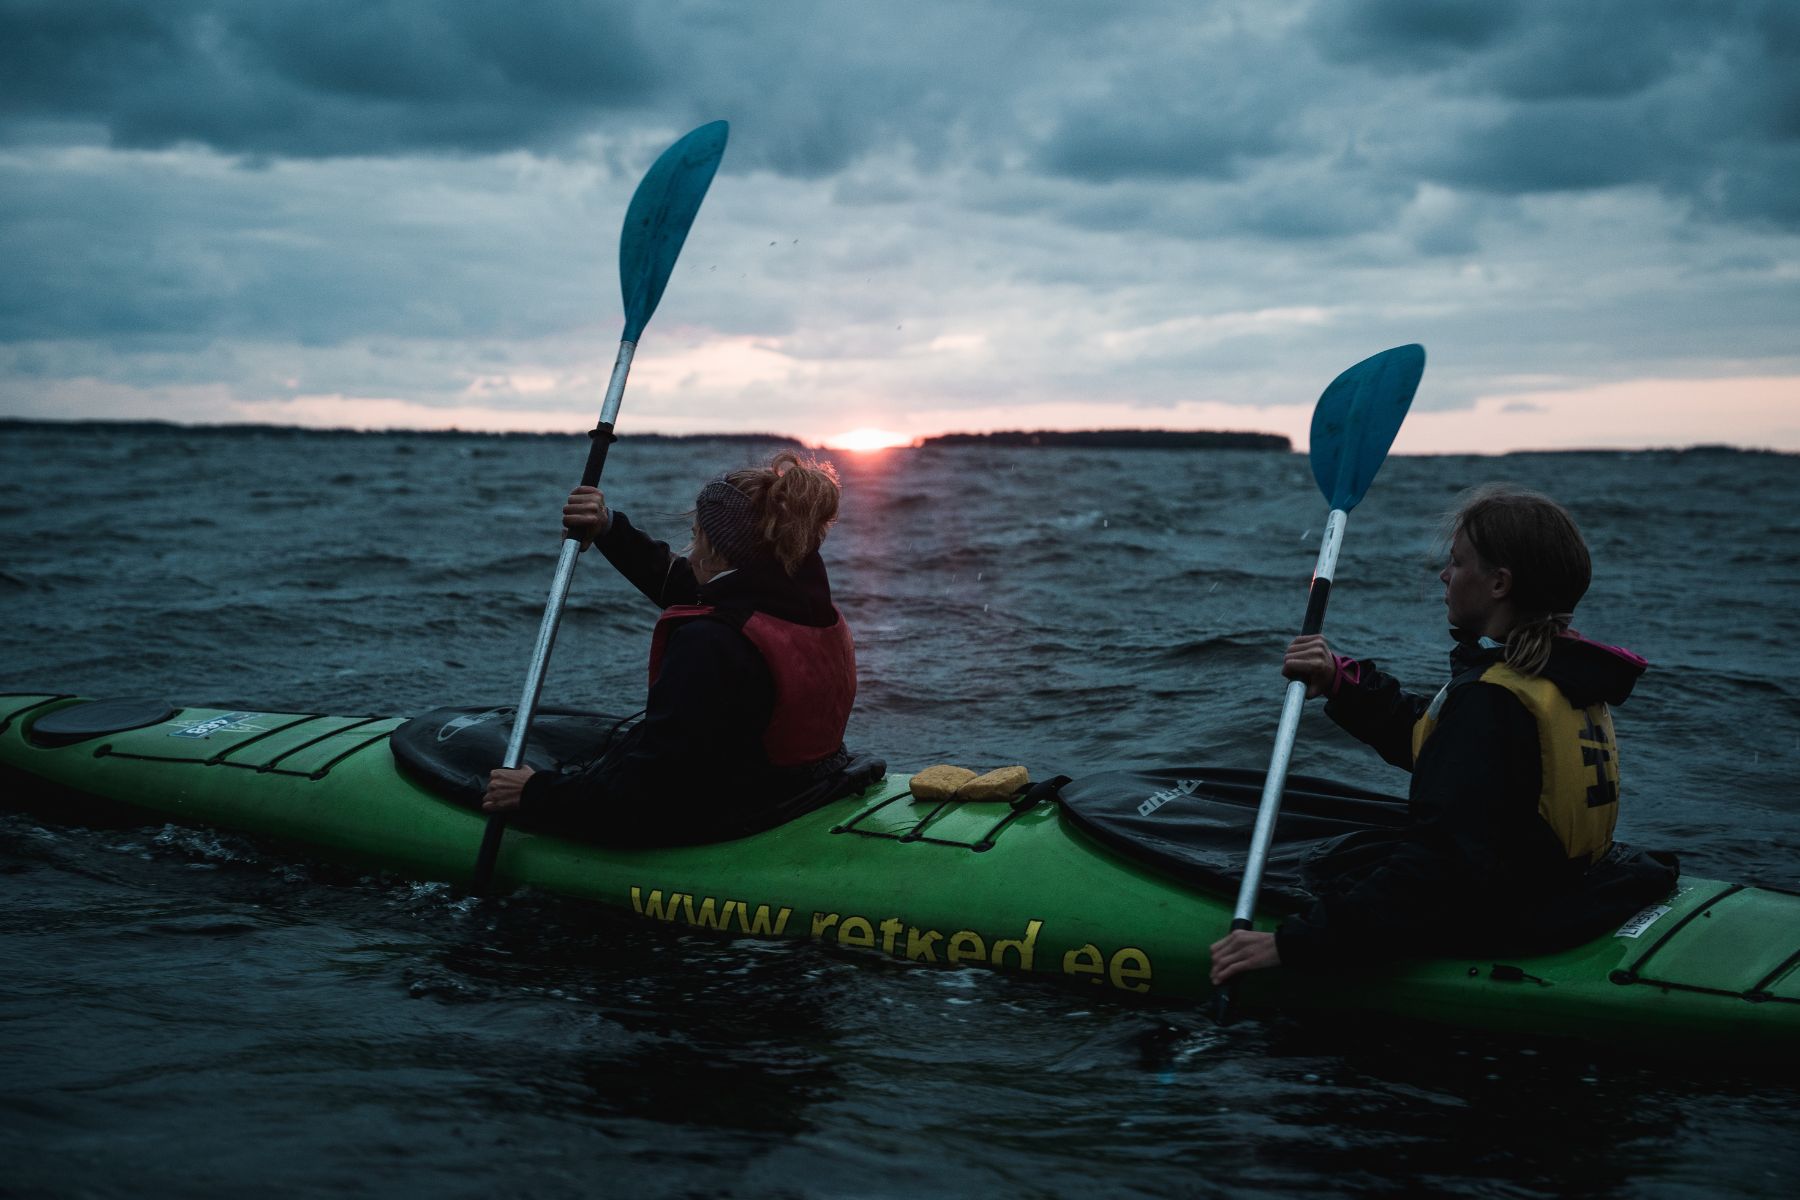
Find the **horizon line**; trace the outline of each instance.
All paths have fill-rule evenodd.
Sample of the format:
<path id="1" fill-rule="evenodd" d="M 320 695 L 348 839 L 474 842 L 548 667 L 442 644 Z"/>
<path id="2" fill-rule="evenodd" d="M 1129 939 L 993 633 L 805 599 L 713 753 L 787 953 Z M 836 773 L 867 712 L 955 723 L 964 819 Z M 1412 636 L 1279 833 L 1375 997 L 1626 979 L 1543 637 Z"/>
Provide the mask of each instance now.
<path id="1" fill-rule="evenodd" d="M 443 427 L 312 425 L 257 421 L 194 422 L 152 417 L 49 417 L 0 414 L 0 427 L 97 427 L 178 430 L 209 433 L 264 432 L 342 436 L 407 436 L 469 438 L 587 438 L 590 430 L 549 431 Z M 910 443 L 864 449 L 831 445 L 790 434 L 771 431 L 725 431 L 672 432 L 650 429 L 615 434 L 618 439 L 641 438 L 675 441 L 754 441 L 788 443 L 812 450 L 861 455 L 920 449 L 939 439 L 1021 437 L 1043 434 L 1110 434 L 1259 436 L 1283 439 L 1288 447 L 1231 448 L 1238 453 L 1244 449 L 1304 454 L 1286 434 L 1243 430 L 1191 429 L 1135 426 L 1092 426 L 1076 429 L 1053 428 L 942 432 L 914 437 Z M 1395 448 L 1390 457 L 1465 457 L 1494 458 L 1518 455 L 1616 454 L 1709 452 L 1796 456 L 1800 451 L 1728 442 L 1700 442 L 1684 444 L 1647 444 L 1639 446 L 1549 447 L 1516 447 L 1501 451 L 1452 451 L 1410 452 Z M 1201 449 L 1205 447 L 1111 446 L 1106 449 Z M 1035 450 L 1078 447 L 999 446 Z"/>

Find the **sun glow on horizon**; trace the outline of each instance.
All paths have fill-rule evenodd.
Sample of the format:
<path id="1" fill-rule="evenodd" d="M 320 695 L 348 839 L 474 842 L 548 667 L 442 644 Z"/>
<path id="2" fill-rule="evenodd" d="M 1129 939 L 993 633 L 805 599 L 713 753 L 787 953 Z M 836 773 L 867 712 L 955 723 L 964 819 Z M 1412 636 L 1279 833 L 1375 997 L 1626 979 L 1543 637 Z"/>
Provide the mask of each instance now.
<path id="1" fill-rule="evenodd" d="M 872 427 L 863 427 L 827 438 L 822 445 L 828 449 L 855 452 L 870 452 L 914 445 L 915 439 L 910 435 Z"/>

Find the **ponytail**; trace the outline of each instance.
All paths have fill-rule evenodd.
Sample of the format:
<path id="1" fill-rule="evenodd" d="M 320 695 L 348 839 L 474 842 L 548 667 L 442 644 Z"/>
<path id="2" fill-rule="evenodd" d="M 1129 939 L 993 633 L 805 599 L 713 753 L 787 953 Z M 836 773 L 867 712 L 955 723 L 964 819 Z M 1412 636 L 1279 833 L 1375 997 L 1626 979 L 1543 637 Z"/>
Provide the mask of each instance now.
<path id="1" fill-rule="evenodd" d="M 1542 671 L 1550 657 L 1554 639 L 1567 631 L 1572 620 L 1572 613 L 1555 613 L 1524 619 L 1514 626 L 1507 636 L 1504 659 L 1507 664 L 1526 676 L 1536 676 Z"/>
<path id="2" fill-rule="evenodd" d="M 784 449 L 765 467 L 744 468 L 727 474 L 724 480 L 750 499 L 754 514 L 754 536 L 758 549 L 768 552 L 791 577 L 807 558 L 817 552 L 838 512 L 840 487 L 838 476 L 833 465 Z"/>

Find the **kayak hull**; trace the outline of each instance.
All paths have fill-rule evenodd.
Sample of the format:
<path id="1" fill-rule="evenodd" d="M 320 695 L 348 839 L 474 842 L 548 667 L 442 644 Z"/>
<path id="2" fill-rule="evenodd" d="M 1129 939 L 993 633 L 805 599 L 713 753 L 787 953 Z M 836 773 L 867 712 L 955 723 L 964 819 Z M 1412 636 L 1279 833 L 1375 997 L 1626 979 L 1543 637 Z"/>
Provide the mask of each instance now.
<path id="1" fill-rule="evenodd" d="M 631 912 L 645 919 L 737 936 L 804 938 L 908 962 L 1023 970 L 1110 995 L 1195 1000 L 1209 998 L 1207 946 L 1230 926 L 1231 901 L 1185 887 L 1097 843 L 1074 827 L 1056 803 L 928 805 L 912 802 L 904 775 L 890 775 L 874 786 L 767 832 L 725 843 L 658 849 L 612 849 L 521 830 L 509 831 L 496 864 L 495 885 L 533 887 Z M 1434 959 L 1327 976 L 1275 970 L 1246 978 L 1234 992 L 1234 1006 L 1363 1011 L 1489 1030 L 1586 1037 L 1655 1047 L 1768 1053 L 1800 1048 L 1800 896 L 1782 891 L 1685 878 L 1676 893 L 1615 933 L 1562 953 L 1525 959 Z M 35 802 L 71 792 L 183 824 L 211 825 L 292 843 L 319 854 L 432 880 L 469 881 L 486 824 L 483 814 L 438 797 L 397 769 L 386 740 L 406 719 L 178 708 L 149 724 L 48 746 L 31 735 L 38 720 L 83 702 L 67 695 L 0 694 L 0 761 L 12 794 Z"/>

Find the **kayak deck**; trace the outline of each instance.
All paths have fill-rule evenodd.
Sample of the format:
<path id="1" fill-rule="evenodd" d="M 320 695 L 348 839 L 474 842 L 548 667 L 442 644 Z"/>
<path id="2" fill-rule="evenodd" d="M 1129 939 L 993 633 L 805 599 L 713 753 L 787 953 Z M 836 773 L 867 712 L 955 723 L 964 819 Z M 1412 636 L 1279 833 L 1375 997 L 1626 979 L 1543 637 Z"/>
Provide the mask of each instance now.
<path id="1" fill-rule="evenodd" d="M 1071 825 L 1056 802 L 917 804 L 903 775 L 890 775 L 874 786 L 769 831 L 731 842 L 656 849 L 613 849 L 520 830 L 508 832 L 495 869 L 498 884 L 530 886 L 627 910 L 647 919 L 742 936 L 804 938 L 912 962 L 1020 969 L 1115 993 L 1196 1000 L 1210 996 L 1208 946 L 1230 925 L 1230 899 L 1189 889 L 1095 842 Z M 1561 953 L 1524 959 L 1434 959 L 1322 976 L 1276 971 L 1246 977 L 1235 994 L 1241 1005 L 1372 1011 L 1480 1028 L 1661 1042 L 1672 1039 L 1763 1048 L 1800 1045 L 1800 894 L 1691 878 L 1614 934 Z M 213 825 L 296 843 L 323 854 L 435 880 L 468 881 L 486 822 L 481 812 L 443 800 L 398 771 L 385 742 L 405 718 L 178 708 L 147 724 L 42 746 L 29 735 L 35 721 L 82 702 L 68 695 L 0 694 L 0 765 L 28 790 L 63 789 L 182 822 Z"/>

